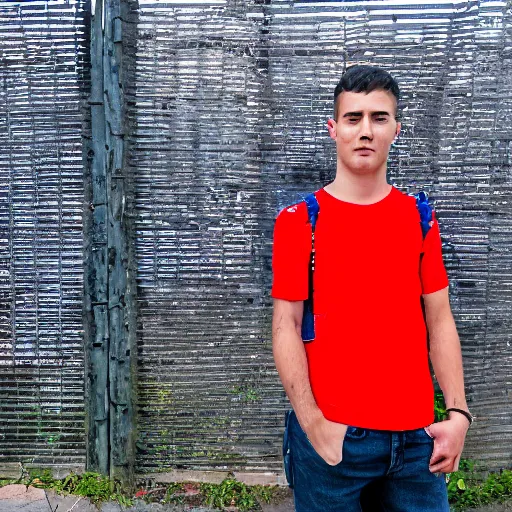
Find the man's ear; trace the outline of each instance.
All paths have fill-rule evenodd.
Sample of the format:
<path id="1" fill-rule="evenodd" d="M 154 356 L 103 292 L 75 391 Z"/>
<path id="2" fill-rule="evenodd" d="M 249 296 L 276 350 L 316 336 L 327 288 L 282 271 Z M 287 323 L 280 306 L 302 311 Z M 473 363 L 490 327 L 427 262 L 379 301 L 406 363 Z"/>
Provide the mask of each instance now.
<path id="1" fill-rule="evenodd" d="M 330 118 L 327 123 L 327 127 L 329 132 L 330 137 L 334 140 L 336 140 L 337 123 L 333 120 L 335 119 Z"/>
<path id="2" fill-rule="evenodd" d="M 397 122 L 396 133 L 395 137 L 397 137 L 399 134 L 401 130 L 401 122 Z"/>

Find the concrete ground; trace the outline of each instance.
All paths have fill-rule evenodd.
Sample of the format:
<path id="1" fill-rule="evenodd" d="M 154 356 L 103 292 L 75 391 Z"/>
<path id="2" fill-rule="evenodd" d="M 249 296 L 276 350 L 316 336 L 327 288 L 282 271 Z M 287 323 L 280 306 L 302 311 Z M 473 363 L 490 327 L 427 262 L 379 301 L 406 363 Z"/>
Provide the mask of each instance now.
<path id="1" fill-rule="evenodd" d="M 105 503 L 99 508 L 90 503 L 88 499 L 75 496 L 60 496 L 51 491 L 31 487 L 27 488 L 23 485 L 7 485 L 0 488 L 0 512 L 123 512 L 213 512 L 218 509 L 173 505 L 147 504 L 139 500 L 134 507 L 125 508 L 115 503 Z M 293 501 L 291 492 L 285 492 L 280 504 L 262 505 L 263 512 L 294 512 Z M 512 512 L 512 502 L 500 505 L 492 505 L 476 509 L 471 509 L 471 512 Z M 225 509 L 229 511 L 236 512 L 236 509 Z"/>

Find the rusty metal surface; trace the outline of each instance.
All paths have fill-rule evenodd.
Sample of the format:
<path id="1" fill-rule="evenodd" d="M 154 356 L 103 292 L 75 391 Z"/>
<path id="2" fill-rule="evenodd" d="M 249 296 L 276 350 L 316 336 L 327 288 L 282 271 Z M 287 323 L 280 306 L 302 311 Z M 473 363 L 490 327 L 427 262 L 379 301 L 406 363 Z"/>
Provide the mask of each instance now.
<path id="1" fill-rule="evenodd" d="M 84 64 L 87 57 L 83 1 L 50 1 L 0 2 L 0 349 L 0 470 L 11 467 L 15 463 L 81 468 L 85 462 L 82 325 L 83 277 L 83 239 L 82 216 L 83 187 L 82 143 Z"/>

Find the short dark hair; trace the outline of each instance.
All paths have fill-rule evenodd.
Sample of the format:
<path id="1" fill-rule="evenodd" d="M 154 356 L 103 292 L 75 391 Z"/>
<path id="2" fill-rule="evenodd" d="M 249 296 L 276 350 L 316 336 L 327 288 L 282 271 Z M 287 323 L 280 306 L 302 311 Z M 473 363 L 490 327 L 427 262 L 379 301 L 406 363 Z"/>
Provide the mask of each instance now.
<path id="1" fill-rule="evenodd" d="M 369 93 L 375 90 L 382 90 L 389 91 L 395 96 L 397 103 L 397 109 L 395 119 L 398 119 L 398 104 L 400 92 L 397 81 L 385 70 L 376 66 L 366 65 L 352 65 L 346 69 L 334 91 L 334 120 L 337 121 L 338 111 L 338 96 L 344 91 L 359 93 L 362 92 Z"/>

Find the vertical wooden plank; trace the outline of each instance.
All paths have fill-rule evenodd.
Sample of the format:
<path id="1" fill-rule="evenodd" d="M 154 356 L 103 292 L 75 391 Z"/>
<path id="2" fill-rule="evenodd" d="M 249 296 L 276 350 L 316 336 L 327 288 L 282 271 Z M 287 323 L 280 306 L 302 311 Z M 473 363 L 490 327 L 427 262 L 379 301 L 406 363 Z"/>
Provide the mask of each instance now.
<path id="1" fill-rule="evenodd" d="M 123 123 L 125 114 L 123 88 L 123 41 L 121 9 L 122 0 L 106 0 L 104 15 L 104 41 L 103 66 L 105 117 L 106 121 L 105 146 L 107 153 L 106 169 L 107 183 L 107 227 L 108 249 L 108 319 L 109 349 L 110 445 L 110 475 L 128 484 L 133 484 L 134 455 L 132 427 L 133 419 L 131 369 L 132 361 L 129 335 L 130 321 L 130 312 L 127 306 L 128 259 L 128 238 L 126 234 L 129 217 L 124 215 L 126 201 L 124 135 Z"/>
<path id="2" fill-rule="evenodd" d="M 107 270 L 107 233 L 105 149 L 105 118 L 103 96 L 103 40 L 102 19 L 103 1 L 96 1 L 95 10 L 91 15 L 91 93 L 89 103 L 91 111 L 91 137 L 87 144 L 87 157 L 85 167 L 85 185 L 87 201 L 84 218 L 85 240 L 85 274 L 84 285 L 85 335 L 86 401 L 87 469 L 105 474 L 109 474 L 109 408 L 108 385 L 108 356 L 109 346 L 107 305 L 108 301 Z"/>
<path id="3" fill-rule="evenodd" d="M 122 29 L 120 0 L 97 0 L 92 18 L 91 31 L 92 88 L 90 101 L 92 134 L 87 161 L 87 175 L 90 180 L 89 230 L 86 239 L 86 277 L 87 387 L 88 410 L 87 415 L 87 427 L 88 451 L 87 468 L 119 479 L 127 485 L 131 485 L 133 481 L 134 451 L 133 447 L 132 366 L 130 326 L 135 325 L 128 306 L 136 301 L 127 299 L 128 272 L 128 238 L 126 234 L 128 217 L 124 215 L 125 202 L 124 144 L 123 121 L 124 113 L 122 83 Z"/>

